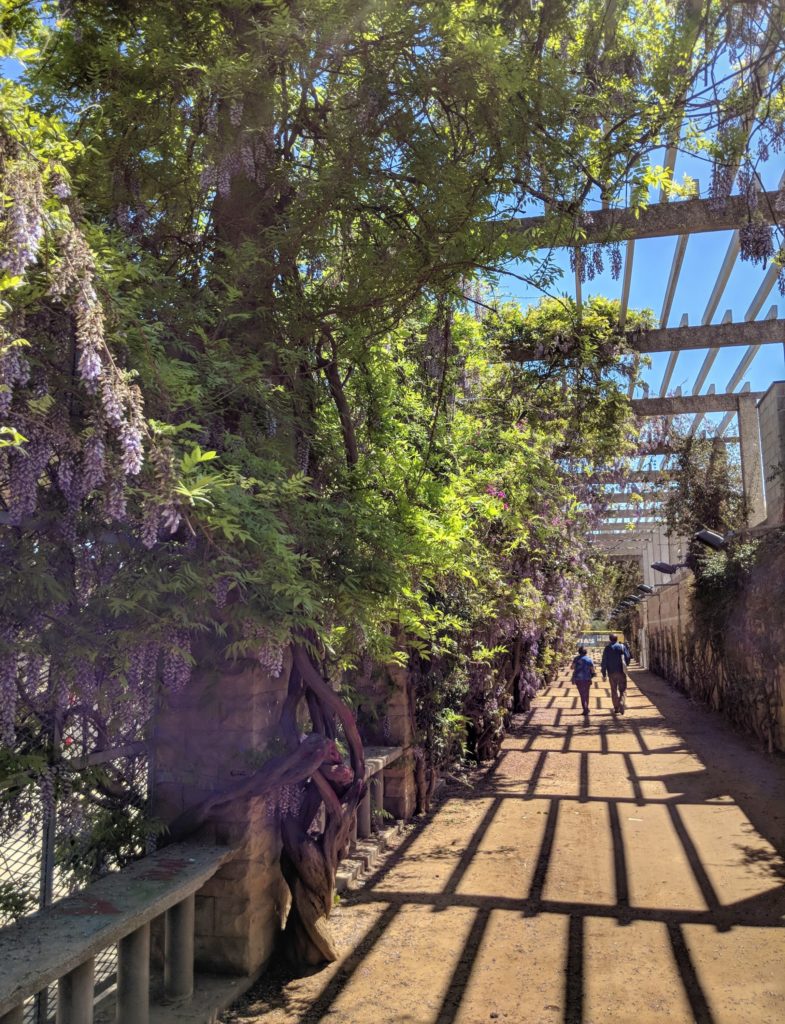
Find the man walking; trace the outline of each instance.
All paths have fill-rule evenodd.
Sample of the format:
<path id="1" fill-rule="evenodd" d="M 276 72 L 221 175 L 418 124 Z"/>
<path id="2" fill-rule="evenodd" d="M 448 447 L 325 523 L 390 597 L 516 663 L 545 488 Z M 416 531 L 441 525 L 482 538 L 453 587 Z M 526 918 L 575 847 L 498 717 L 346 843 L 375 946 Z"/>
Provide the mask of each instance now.
<path id="1" fill-rule="evenodd" d="M 625 643 L 619 643 L 617 634 L 610 634 L 608 643 L 604 649 L 601 664 L 601 674 L 604 681 L 609 676 L 614 714 L 624 714 L 625 708 L 625 696 L 627 681 L 625 666 L 629 664 L 631 657 L 629 649 Z"/>
<path id="2" fill-rule="evenodd" d="M 594 664 L 588 656 L 586 647 L 580 646 L 578 650 L 578 656 L 572 661 L 572 681 L 578 688 L 582 705 L 583 716 L 587 718 L 590 714 L 588 704 L 590 687 L 592 678 L 595 674 Z"/>

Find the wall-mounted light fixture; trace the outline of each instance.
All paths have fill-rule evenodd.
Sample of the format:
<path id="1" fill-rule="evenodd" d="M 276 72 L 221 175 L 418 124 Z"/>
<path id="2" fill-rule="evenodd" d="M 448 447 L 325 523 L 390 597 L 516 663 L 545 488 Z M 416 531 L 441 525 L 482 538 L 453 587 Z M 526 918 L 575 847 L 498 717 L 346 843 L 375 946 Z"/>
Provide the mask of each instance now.
<path id="1" fill-rule="evenodd" d="M 662 562 L 656 562 L 651 564 L 651 568 L 659 572 L 669 575 L 673 575 L 681 568 L 686 568 L 688 563 L 677 563 L 673 564 Z"/>
<path id="2" fill-rule="evenodd" d="M 728 539 L 723 535 L 715 531 L 707 529 L 703 529 L 694 534 L 693 539 L 714 550 L 720 550 L 727 547 Z"/>

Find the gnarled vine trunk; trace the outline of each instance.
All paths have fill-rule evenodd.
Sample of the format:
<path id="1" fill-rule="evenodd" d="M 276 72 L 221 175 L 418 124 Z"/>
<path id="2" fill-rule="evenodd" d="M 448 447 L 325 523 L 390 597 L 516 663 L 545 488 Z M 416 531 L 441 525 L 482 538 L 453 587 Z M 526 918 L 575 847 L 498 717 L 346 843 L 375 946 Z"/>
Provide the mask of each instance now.
<path id="1" fill-rule="evenodd" d="M 290 745 L 297 744 L 296 715 L 301 701 L 306 700 L 312 727 L 339 722 L 350 756 L 350 765 L 321 765 L 306 783 L 304 798 L 297 814 L 284 817 L 282 821 L 282 836 L 284 848 L 284 873 L 292 893 L 292 904 L 285 932 L 286 954 L 298 963 L 313 964 L 334 960 L 337 956 L 327 922 L 332 907 L 336 868 L 348 846 L 350 830 L 357 806 L 365 791 L 363 746 L 352 712 L 323 678 L 304 645 L 300 643 L 293 645 L 293 663 L 288 694 L 282 717 L 282 727 Z M 322 804 L 325 812 L 324 829 L 315 835 L 309 828 Z"/>

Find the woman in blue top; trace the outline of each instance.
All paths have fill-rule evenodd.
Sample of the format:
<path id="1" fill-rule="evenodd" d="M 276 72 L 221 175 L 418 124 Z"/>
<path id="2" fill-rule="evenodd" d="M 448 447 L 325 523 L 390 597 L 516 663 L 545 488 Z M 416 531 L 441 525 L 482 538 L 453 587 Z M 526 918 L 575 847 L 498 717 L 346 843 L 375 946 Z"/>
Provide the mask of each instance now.
<path id="1" fill-rule="evenodd" d="M 577 686 L 581 699 L 584 717 L 589 715 L 588 699 L 591 680 L 595 674 L 594 662 L 589 658 L 585 647 L 579 646 L 578 655 L 572 662 L 572 682 Z"/>

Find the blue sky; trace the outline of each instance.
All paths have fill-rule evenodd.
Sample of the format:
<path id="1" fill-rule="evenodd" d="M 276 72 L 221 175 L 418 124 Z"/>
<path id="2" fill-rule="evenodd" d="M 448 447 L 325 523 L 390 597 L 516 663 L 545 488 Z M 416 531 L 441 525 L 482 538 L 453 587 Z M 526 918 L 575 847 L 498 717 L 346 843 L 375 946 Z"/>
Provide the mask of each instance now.
<path id="1" fill-rule="evenodd" d="M 700 324 L 732 233 L 722 231 L 697 234 L 690 236 L 667 327 L 678 326 L 683 314 L 687 314 L 690 325 Z M 651 308 L 659 321 L 677 238 L 669 237 L 636 241 L 630 296 L 630 308 Z M 735 321 L 742 321 L 766 271 L 738 259 L 712 320 L 718 323 L 729 308 Z M 773 380 L 785 380 L 785 361 L 782 344 L 763 346 L 739 386 L 748 381 L 752 391 L 765 391 Z M 745 347 L 721 349 L 702 388 L 703 394 L 713 383 L 718 393 L 725 391 Z M 695 379 L 708 350 L 703 349 L 680 353 L 668 390 L 681 386 L 684 394 L 692 393 Z M 678 153 L 674 177 L 679 181 L 685 173 L 698 180 L 701 197 L 706 197 L 710 175 L 709 164 L 692 156 Z M 584 300 L 593 294 L 620 298 L 622 280 L 614 281 L 606 268 L 605 273 L 582 286 Z M 652 395 L 658 394 L 668 356 L 666 352 L 651 355 L 652 364 L 643 374 Z M 500 284 L 500 292 L 527 305 L 538 301 L 540 296 L 512 278 L 505 278 Z M 759 169 L 765 189 L 777 188 L 785 166 L 785 155 L 781 154 Z M 557 262 L 564 270 L 564 275 L 554 291 L 575 298 L 575 285 L 566 250 L 557 254 Z M 785 298 L 779 295 L 776 283 L 756 319 L 764 319 L 772 304 L 778 305 L 778 315 L 785 318 Z M 652 164 L 663 163 L 662 151 L 653 155 Z M 652 194 L 651 201 L 657 201 L 659 196 Z M 718 421 L 720 415 L 706 419 Z"/>

